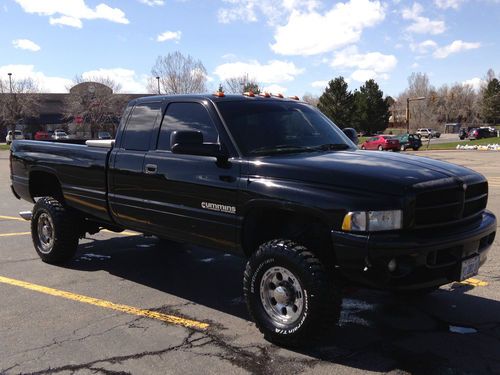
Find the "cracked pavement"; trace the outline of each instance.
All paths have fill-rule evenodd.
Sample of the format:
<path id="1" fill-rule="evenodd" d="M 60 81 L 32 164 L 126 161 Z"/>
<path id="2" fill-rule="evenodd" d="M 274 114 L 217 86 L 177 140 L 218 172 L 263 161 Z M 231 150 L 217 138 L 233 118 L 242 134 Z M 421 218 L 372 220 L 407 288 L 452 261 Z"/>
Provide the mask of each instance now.
<path id="1" fill-rule="evenodd" d="M 63 299 L 0 283 L 0 374 L 186 374 L 297 374 L 345 374 L 372 373 L 453 374 L 500 373 L 500 243 L 497 237 L 488 260 L 476 278 L 488 282 L 487 286 L 476 287 L 455 283 L 444 287 L 429 296 L 413 299 L 398 298 L 390 294 L 362 289 L 348 289 L 344 299 L 341 321 L 334 335 L 306 348 L 292 350 L 278 347 L 265 341 L 249 319 L 243 299 L 241 282 L 244 265 L 244 259 L 193 246 L 172 245 L 161 249 L 154 238 L 116 236 L 110 233 L 101 233 L 82 240 L 76 259 L 63 268 L 44 264 L 36 257 L 29 235 L 0 238 L 0 275 L 105 300 L 209 323 L 208 330 L 196 330 Z M 428 155 L 471 167 L 489 177 L 500 177 L 496 153 L 472 152 L 419 152 L 418 155 Z M 17 212 L 31 208 L 29 203 L 16 200 L 9 191 L 7 152 L 0 153 L 0 215 L 17 217 Z M 29 231 L 28 222 L 0 220 L 1 234 Z M 489 209 L 500 215 L 500 187 L 490 187 Z M 467 334 L 450 333 L 450 325 L 475 329 L 477 333 Z"/>

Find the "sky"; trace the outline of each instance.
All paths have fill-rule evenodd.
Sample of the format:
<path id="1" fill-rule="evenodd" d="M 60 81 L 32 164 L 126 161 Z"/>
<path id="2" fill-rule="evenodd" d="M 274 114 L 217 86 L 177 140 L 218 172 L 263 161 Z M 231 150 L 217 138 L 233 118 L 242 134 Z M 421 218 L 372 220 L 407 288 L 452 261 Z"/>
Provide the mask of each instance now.
<path id="1" fill-rule="evenodd" d="M 394 0 L 355 0 L 333 1 L 305 0 L 0 0 L 0 78 L 7 79 L 9 71 L 16 78 L 30 77 L 35 79 L 43 92 L 67 92 L 75 76 L 92 77 L 101 76 L 111 78 L 121 85 L 121 93 L 147 93 L 146 86 L 157 57 L 176 51 L 200 60 L 206 66 L 209 90 L 215 90 L 225 79 L 245 74 L 257 80 L 266 91 L 302 96 L 306 93 L 320 96 L 329 80 L 343 75 L 352 91 L 369 79 L 374 78 L 386 95 L 396 96 L 407 87 L 407 80 L 412 72 L 427 73 L 433 86 L 470 83 L 477 89 L 489 68 L 500 74 L 500 0 L 425 0 L 416 1 Z"/>

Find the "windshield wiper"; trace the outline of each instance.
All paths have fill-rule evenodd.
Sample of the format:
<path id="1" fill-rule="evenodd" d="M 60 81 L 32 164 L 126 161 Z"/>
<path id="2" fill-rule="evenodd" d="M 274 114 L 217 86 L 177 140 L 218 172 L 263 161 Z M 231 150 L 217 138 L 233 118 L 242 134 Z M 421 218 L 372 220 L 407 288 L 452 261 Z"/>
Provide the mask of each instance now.
<path id="1" fill-rule="evenodd" d="M 340 144 L 325 144 L 317 146 L 311 147 L 309 147 L 309 149 L 314 150 L 326 151 L 341 150 L 345 150 L 350 148 L 350 146 L 346 144 L 342 143 L 338 143 Z"/>
<path id="2" fill-rule="evenodd" d="M 311 151 L 309 147 L 302 146 L 286 145 L 278 145 L 274 146 L 267 147 L 261 147 L 250 151 L 247 153 L 252 154 L 270 154 L 287 153 L 302 152 L 306 152 Z"/>
<path id="3" fill-rule="evenodd" d="M 345 144 L 323 144 L 325 145 L 313 146 L 307 146 L 285 145 L 279 145 L 268 147 L 261 147 L 250 151 L 249 154 L 268 154 L 266 155 L 284 153 L 307 152 L 323 151 L 338 150 L 344 150 L 349 148 L 349 145 Z"/>

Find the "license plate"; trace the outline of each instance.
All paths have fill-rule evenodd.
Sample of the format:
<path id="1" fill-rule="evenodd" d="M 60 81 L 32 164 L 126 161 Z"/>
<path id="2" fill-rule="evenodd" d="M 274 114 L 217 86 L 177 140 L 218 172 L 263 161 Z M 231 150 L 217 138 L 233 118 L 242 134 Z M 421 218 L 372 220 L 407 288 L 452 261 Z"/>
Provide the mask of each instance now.
<path id="1" fill-rule="evenodd" d="M 475 256 L 473 257 L 462 261 L 461 268 L 460 281 L 466 280 L 467 279 L 478 274 L 480 260 L 479 256 Z"/>

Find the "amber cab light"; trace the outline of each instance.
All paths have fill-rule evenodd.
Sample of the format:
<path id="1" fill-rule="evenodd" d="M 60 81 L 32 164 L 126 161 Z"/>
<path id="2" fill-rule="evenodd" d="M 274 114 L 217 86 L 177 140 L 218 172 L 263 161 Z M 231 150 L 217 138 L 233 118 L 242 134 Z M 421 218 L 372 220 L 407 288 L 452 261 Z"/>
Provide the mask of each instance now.
<path id="1" fill-rule="evenodd" d="M 252 91 L 247 91 L 249 92 L 244 92 L 243 94 L 244 96 L 255 97 L 255 93 Z"/>

